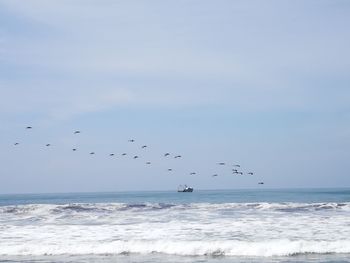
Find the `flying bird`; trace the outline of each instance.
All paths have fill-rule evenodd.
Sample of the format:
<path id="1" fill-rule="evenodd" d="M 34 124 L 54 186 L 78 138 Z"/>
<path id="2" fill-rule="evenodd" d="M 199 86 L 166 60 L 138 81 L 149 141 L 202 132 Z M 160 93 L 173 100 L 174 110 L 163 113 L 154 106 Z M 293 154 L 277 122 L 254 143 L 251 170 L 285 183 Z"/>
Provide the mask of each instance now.
<path id="1" fill-rule="evenodd" d="M 127 154 L 128 153 L 123 153 L 122 156 L 126 156 Z"/>
<path id="2" fill-rule="evenodd" d="M 242 167 L 238 164 L 234 165 L 232 166 L 238 167 Z"/>
<path id="3" fill-rule="evenodd" d="M 141 147 L 142 149 L 147 148 L 147 145 L 144 145 Z"/>
<path id="4" fill-rule="evenodd" d="M 81 133 L 81 132 L 77 130 L 77 131 L 74 132 L 74 134 L 78 134 Z"/>
<path id="5" fill-rule="evenodd" d="M 32 129 L 32 127 L 31 126 L 27 126 L 26 129 Z"/>
<path id="6" fill-rule="evenodd" d="M 253 172 L 248 172 L 247 174 L 251 175 L 255 174 Z"/>
<path id="7" fill-rule="evenodd" d="M 196 172 L 191 172 L 190 175 L 196 175 Z"/>
<path id="8" fill-rule="evenodd" d="M 20 144 L 17 142 L 13 144 L 15 145 L 15 146 Z"/>
<path id="9" fill-rule="evenodd" d="M 72 151 L 76 151 L 78 149 L 74 148 L 73 147 Z"/>
<path id="10" fill-rule="evenodd" d="M 166 157 L 170 155 L 170 153 L 165 153 L 164 156 Z"/>
<path id="11" fill-rule="evenodd" d="M 216 164 L 220 165 L 225 165 L 225 163 L 223 162 L 221 162 Z"/>
<path id="12" fill-rule="evenodd" d="M 90 152 L 90 155 L 94 155 L 96 153 L 94 152 Z"/>
<path id="13" fill-rule="evenodd" d="M 152 163 L 150 162 L 146 162 L 147 165 L 150 165 Z"/>
<path id="14" fill-rule="evenodd" d="M 134 139 L 130 139 L 130 140 L 127 141 L 129 142 L 135 142 L 135 140 Z"/>
<path id="15" fill-rule="evenodd" d="M 136 155 L 136 156 L 133 157 L 133 159 L 136 159 L 140 157 Z"/>
<path id="16" fill-rule="evenodd" d="M 263 185 L 265 183 L 263 182 L 258 182 L 259 185 Z"/>
<path id="17" fill-rule="evenodd" d="M 52 144 L 46 144 L 47 147 L 51 145 Z"/>
<path id="18" fill-rule="evenodd" d="M 110 156 L 114 156 L 116 154 L 112 153 L 110 154 L 108 155 Z"/>
<path id="19" fill-rule="evenodd" d="M 216 174 L 212 175 L 212 177 L 217 177 L 218 175 L 219 174 Z"/>
<path id="20" fill-rule="evenodd" d="M 180 155 L 178 155 L 174 157 L 175 159 L 183 157 Z"/>
<path id="21" fill-rule="evenodd" d="M 169 168 L 168 171 L 172 171 L 172 168 Z"/>

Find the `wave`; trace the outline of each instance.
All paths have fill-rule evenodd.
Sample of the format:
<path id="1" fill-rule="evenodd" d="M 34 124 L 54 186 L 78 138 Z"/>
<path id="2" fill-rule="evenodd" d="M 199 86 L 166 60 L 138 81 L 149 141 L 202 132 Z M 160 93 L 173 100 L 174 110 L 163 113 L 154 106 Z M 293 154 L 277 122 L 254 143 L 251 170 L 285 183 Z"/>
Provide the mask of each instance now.
<path id="1" fill-rule="evenodd" d="M 93 212 L 102 213 L 109 213 L 119 211 L 148 211 L 172 209 L 177 209 L 182 210 L 186 209 L 213 210 L 252 210 L 278 212 L 306 212 L 331 210 L 344 211 L 350 211 L 350 202 L 338 203 L 271 203 L 264 202 L 260 203 L 224 203 L 220 204 L 204 203 L 181 204 L 163 203 L 137 203 L 133 204 L 121 203 L 75 203 L 63 205 L 45 204 L 35 204 L 11 206 L 0 206 L 0 214 L 22 214 L 39 212 L 42 213 L 65 213 L 69 212 L 82 213 L 89 213 Z"/>
<path id="2" fill-rule="evenodd" d="M 66 243 L 57 245 L 51 244 L 28 244 L 24 243 L 13 246 L 2 246 L 0 255 L 13 256 L 19 256 L 66 255 L 85 255 L 92 254 L 96 255 L 115 254 L 131 254 L 135 253 L 142 254 L 148 254 L 157 253 L 177 255 L 192 256 L 260 256 L 264 257 L 273 256 L 287 256 L 312 253 L 319 254 L 340 253 L 345 254 L 350 253 L 350 240 L 344 241 L 299 241 L 279 240 L 260 242 L 226 241 L 213 242 L 197 241 L 170 241 L 166 240 L 150 241 L 138 240 L 140 241 L 119 241 L 87 243 L 81 243 L 77 244 L 67 241 Z"/>
<path id="3" fill-rule="evenodd" d="M 18 256 L 23 255 L 48 255 L 125 254 L 132 253 L 147 254 L 156 253 L 198 256 L 206 255 L 219 256 L 282 256 L 313 253 L 325 254 L 332 253 L 350 253 L 350 230 L 349 226 L 350 210 L 350 203 L 224 203 L 220 204 L 200 203 L 181 204 L 161 203 L 76 203 L 59 205 L 53 204 L 36 204 L 0 207 L 0 255 Z"/>

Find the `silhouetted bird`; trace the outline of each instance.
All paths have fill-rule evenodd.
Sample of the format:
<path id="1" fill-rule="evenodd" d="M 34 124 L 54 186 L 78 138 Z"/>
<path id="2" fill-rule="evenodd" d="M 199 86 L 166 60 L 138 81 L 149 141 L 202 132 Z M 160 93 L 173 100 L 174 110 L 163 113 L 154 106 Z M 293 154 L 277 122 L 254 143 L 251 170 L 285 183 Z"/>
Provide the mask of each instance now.
<path id="1" fill-rule="evenodd" d="M 135 159 L 140 158 L 138 156 L 134 156 L 133 159 Z"/>
<path id="2" fill-rule="evenodd" d="M 108 155 L 110 156 L 114 156 L 116 154 L 112 153 L 110 154 Z"/>
<path id="3" fill-rule="evenodd" d="M 126 156 L 127 154 L 128 153 L 123 153 L 122 156 Z"/>
<path id="4" fill-rule="evenodd" d="M 220 162 L 220 163 L 217 164 L 219 165 L 225 165 L 225 163 L 224 162 Z"/>
<path id="5" fill-rule="evenodd" d="M 135 140 L 133 139 L 131 139 L 127 142 L 135 142 Z"/>
<path id="6" fill-rule="evenodd" d="M 31 126 L 27 126 L 26 129 L 32 129 L 32 127 Z"/>
<path id="7" fill-rule="evenodd" d="M 219 174 L 216 174 L 212 175 L 212 177 L 217 177 L 218 175 Z"/>
<path id="8" fill-rule="evenodd" d="M 183 157 L 180 155 L 178 155 L 174 157 L 175 159 Z"/>
<path id="9" fill-rule="evenodd" d="M 166 157 L 170 155 L 170 153 L 165 153 L 164 156 Z"/>
<path id="10" fill-rule="evenodd" d="M 170 169 L 169 167 L 168 171 L 172 171 L 171 167 Z"/>
<path id="11" fill-rule="evenodd" d="M 74 134 L 78 134 L 82 132 L 79 131 L 75 131 Z"/>
<path id="12" fill-rule="evenodd" d="M 255 173 L 252 172 L 250 172 L 246 174 L 252 175 Z"/>
<path id="13" fill-rule="evenodd" d="M 90 152 L 90 155 L 94 155 L 95 153 L 94 152 Z"/>
<path id="14" fill-rule="evenodd" d="M 146 162 L 147 165 L 151 164 L 151 162 Z"/>
<path id="15" fill-rule="evenodd" d="M 15 145 L 15 146 L 20 144 L 17 142 L 13 144 Z"/>
<path id="16" fill-rule="evenodd" d="M 76 151 L 78 149 L 74 148 L 73 147 L 72 151 Z"/>
<path id="17" fill-rule="evenodd" d="M 51 145 L 52 144 L 46 144 L 47 147 Z"/>
<path id="18" fill-rule="evenodd" d="M 238 164 L 232 166 L 239 167 L 241 166 Z"/>
<path id="19" fill-rule="evenodd" d="M 147 148 L 147 145 L 144 145 L 141 147 L 142 149 Z"/>
<path id="20" fill-rule="evenodd" d="M 260 182 L 257 184 L 262 185 L 264 184 L 264 182 Z"/>
<path id="21" fill-rule="evenodd" d="M 237 172 L 239 171 L 236 169 L 232 169 L 232 171 Z"/>
<path id="22" fill-rule="evenodd" d="M 196 175 L 196 172 L 191 172 L 190 175 Z"/>

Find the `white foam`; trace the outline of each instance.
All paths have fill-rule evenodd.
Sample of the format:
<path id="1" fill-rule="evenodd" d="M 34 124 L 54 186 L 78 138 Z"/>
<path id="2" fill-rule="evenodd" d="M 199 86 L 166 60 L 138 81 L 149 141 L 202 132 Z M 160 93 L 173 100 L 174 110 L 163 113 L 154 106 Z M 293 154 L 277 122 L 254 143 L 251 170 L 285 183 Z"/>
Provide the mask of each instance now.
<path id="1" fill-rule="evenodd" d="M 241 256 L 279 256 L 303 253 L 350 253 L 350 222 L 349 203 L 338 204 L 334 203 L 301 204 L 295 203 L 246 203 L 167 205 L 150 203 L 131 206 L 127 204 L 113 203 L 111 204 L 78 204 L 56 205 L 27 205 L 0 207 L 0 255 L 62 255 L 140 253 L 144 254 L 157 253 L 184 255 L 218 255 Z"/>
<path id="2" fill-rule="evenodd" d="M 94 254 L 98 255 L 109 254 L 136 253 L 146 254 L 157 253 L 198 256 L 203 255 L 249 256 L 281 256 L 310 253 L 317 253 L 321 254 L 330 253 L 350 253 L 350 241 L 335 241 L 331 242 L 319 241 L 297 241 L 279 240 L 260 242 L 222 241 L 211 242 L 203 241 L 177 241 L 159 240 L 157 241 L 121 241 L 85 243 L 77 243 L 66 241 L 65 244 L 19 244 L 15 246 L 1 246 L 0 255 L 5 255 L 9 256 L 18 255 L 31 255 L 35 256 L 48 255 L 79 255 Z"/>

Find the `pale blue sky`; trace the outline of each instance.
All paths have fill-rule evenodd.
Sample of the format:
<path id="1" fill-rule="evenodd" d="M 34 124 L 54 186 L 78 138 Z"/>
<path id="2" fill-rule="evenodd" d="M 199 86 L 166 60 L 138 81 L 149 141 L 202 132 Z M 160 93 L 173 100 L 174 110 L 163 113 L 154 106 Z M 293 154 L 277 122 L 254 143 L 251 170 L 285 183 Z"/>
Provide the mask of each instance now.
<path id="1" fill-rule="evenodd" d="M 192 185 L 197 189 L 242 188 L 257 187 L 257 181 L 264 181 L 267 187 L 329 187 L 350 186 L 350 73 L 350 2 L 337 0 L 321 1 L 223 1 L 192 0 L 176 1 L 120 1 L 104 0 L 88 1 L 0 0 L 0 170 L 0 193 L 142 190 L 175 189 L 180 182 Z M 215 164 L 222 161 L 229 164 L 240 163 L 244 172 L 255 171 L 255 177 L 233 177 L 229 167 L 219 167 Z M 166 152 L 184 155 L 182 160 L 166 159 L 161 156 Z M 120 157 L 121 152 L 140 155 L 139 161 Z M 35 128 L 29 132 L 23 128 L 30 124 Z M 144 161 L 153 161 L 152 167 L 145 167 Z M 83 131 L 79 136 L 71 134 L 76 129 Z M 146 151 L 139 148 L 142 144 L 150 145 Z M 187 174 L 192 171 L 198 172 L 196 178 Z M 116 153 L 118 157 L 109 158 L 110 151 Z M 135 138 L 136 144 L 127 143 L 130 138 Z M 89 156 L 89 151 L 96 151 L 96 156 Z M 79 148 L 77 152 L 70 151 L 75 145 Z M 15 141 L 21 142 L 18 148 L 13 146 Z M 45 148 L 45 143 L 51 143 L 53 147 Z M 175 170 L 171 173 L 165 171 L 170 167 Z M 211 178 L 217 172 L 219 177 Z"/>

